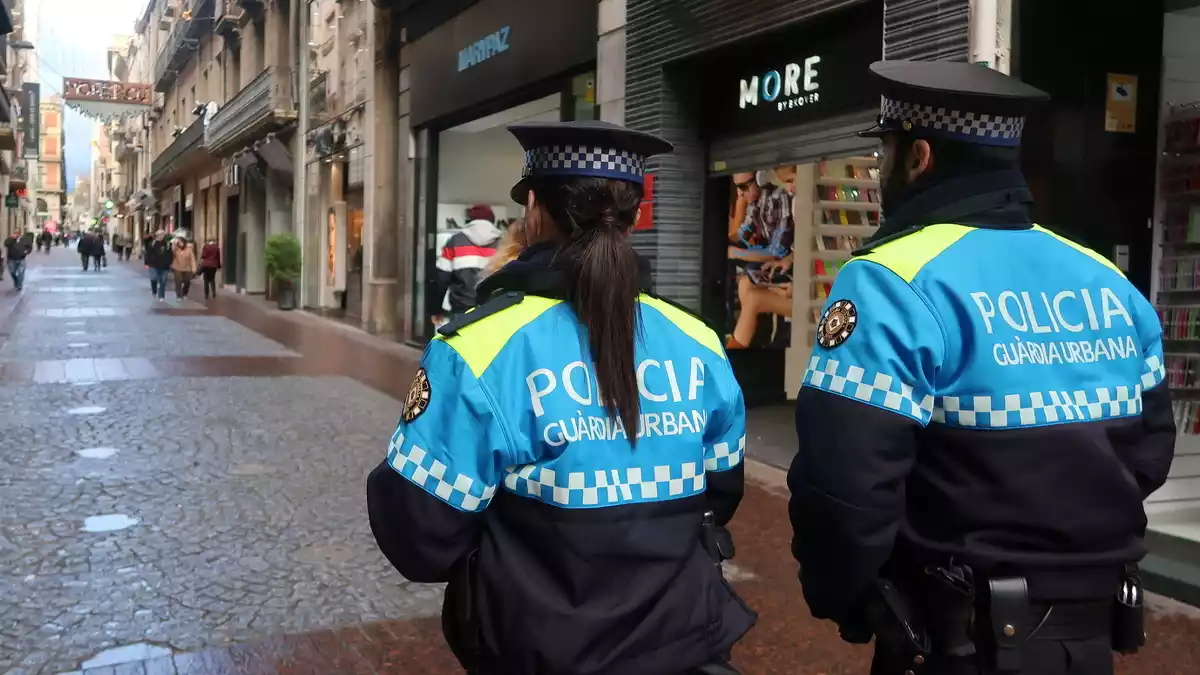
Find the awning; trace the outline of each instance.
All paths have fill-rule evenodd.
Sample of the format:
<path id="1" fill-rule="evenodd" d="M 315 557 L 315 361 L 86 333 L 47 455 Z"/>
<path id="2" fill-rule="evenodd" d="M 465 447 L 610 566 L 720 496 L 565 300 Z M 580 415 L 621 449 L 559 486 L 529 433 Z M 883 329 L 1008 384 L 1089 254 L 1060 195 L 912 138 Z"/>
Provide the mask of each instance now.
<path id="1" fill-rule="evenodd" d="M 254 145 L 254 150 L 262 159 L 270 169 L 281 172 L 290 173 L 294 171 L 291 152 L 286 144 L 273 132 L 268 134 L 265 138 Z"/>

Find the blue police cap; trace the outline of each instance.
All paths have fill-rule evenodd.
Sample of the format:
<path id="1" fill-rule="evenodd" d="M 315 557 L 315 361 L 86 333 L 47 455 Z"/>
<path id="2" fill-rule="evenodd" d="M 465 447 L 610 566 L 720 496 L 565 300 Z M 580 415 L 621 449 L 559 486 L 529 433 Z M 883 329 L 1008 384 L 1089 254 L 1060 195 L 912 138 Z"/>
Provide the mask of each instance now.
<path id="1" fill-rule="evenodd" d="M 507 128 L 514 135 L 525 151 L 522 179 L 511 189 L 510 196 L 517 204 L 525 205 L 530 179 L 549 176 L 574 176 L 597 177 L 622 180 L 643 184 L 647 157 L 672 152 L 673 144 L 654 135 L 629 129 L 615 124 L 599 121 L 578 122 L 536 122 L 511 125 Z"/>
<path id="2" fill-rule="evenodd" d="M 1019 146 L 1027 114 L 1038 103 L 1049 99 L 1048 94 L 1017 79 L 984 66 L 962 62 L 897 60 L 875 62 L 870 67 L 871 73 L 881 81 L 883 98 L 880 116 L 875 127 L 861 132 L 859 136 L 872 137 L 895 131 L 905 131 L 920 137 L 940 137 L 967 143 L 996 146 Z"/>

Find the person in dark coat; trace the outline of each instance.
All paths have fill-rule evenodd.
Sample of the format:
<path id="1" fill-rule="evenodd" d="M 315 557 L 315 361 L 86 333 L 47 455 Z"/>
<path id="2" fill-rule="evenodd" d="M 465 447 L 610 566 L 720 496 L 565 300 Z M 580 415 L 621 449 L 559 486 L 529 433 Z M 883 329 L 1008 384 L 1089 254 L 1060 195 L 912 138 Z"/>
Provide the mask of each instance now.
<path id="1" fill-rule="evenodd" d="M 216 285 L 215 280 L 217 272 L 222 268 L 221 253 L 218 243 L 215 239 L 209 239 L 201 250 L 200 266 L 203 282 L 205 299 L 216 296 Z"/>
<path id="2" fill-rule="evenodd" d="M 164 302 L 168 276 L 174 259 L 174 255 L 166 238 L 164 230 L 158 229 L 152 240 L 143 250 L 143 259 L 151 274 L 151 285 L 152 293 L 160 302 Z"/>
<path id="3" fill-rule="evenodd" d="M 89 262 L 91 258 L 91 252 L 93 248 L 93 242 L 95 238 L 91 232 L 84 232 L 80 237 L 77 244 L 77 251 L 80 255 L 82 270 L 87 271 L 89 267 Z"/>
<path id="4" fill-rule="evenodd" d="M 94 271 L 100 271 L 102 264 L 106 267 L 106 255 L 105 238 L 99 234 L 95 234 L 92 238 L 92 243 L 90 247 L 90 253 L 92 260 Z"/>

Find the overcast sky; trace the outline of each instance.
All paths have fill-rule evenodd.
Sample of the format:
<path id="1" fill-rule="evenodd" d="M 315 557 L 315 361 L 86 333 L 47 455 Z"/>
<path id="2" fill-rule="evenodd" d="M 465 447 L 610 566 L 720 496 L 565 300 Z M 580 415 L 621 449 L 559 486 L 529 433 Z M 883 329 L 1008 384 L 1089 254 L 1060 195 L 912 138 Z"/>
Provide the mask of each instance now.
<path id="1" fill-rule="evenodd" d="M 26 38 L 34 42 L 39 54 L 39 75 L 43 96 L 61 93 L 63 76 L 102 79 L 108 78 L 106 52 L 114 36 L 132 34 L 134 24 L 150 0 L 26 0 L 26 9 L 38 12 L 38 36 L 26 34 Z M 77 176 L 89 174 L 90 169 L 93 122 L 68 107 L 65 122 L 66 169 L 69 189 L 74 186 Z"/>

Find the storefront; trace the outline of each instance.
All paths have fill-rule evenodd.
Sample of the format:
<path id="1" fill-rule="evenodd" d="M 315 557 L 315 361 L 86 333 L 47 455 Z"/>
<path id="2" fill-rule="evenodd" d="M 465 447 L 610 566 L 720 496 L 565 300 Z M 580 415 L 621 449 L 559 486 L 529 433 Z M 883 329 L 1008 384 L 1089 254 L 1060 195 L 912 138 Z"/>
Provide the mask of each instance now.
<path id="1" fill-rule="evenodd" d="M 653 262 L 658 292 L 697 308 L 712 325 L 719 327 L 749 406 L 783 400 L 798 392 L 821 306 L 839 267 L 879 223 L 878 173 L 873 141 L 858 138 L 856 132 L 871 125 L 878 115 L 879 97 L 868 79 L 868 66 L 883 56 L 883 2 L 863 2 L 817 16 L 802 16 L 786 25 L 772 24 L 719 48 L 695 51 L 662 67 L 659 73 L 640 67 L 642 31 L 661 28 L 629 23 L 630 54 L 626 90 L 649 93 L 629 98 L 627 118 L 645 119 L 648 112 L 665 118 L 657 131 L 676 143 L 676 154 L 655 161 L 650 224 L 635 233 L 635 246 Z"/>
<path id="2" fill-rule="evenodd" d="M 471 207 L 487 206 L 499 231 L 522 214 L 522 208 L 511 201 L 508 190 L 520 177 L 524 151 L 506 129 L 509 124 L 536 120 L 561 121 L 598 119 L 595 92 L 597 9 L 596 0 L 483 0 L 416 39 L 405 47 L 411 82 L 411 123 L 413 128 L 416 181 L 414 254 L 413 339 L 421 342 L 432 336 L 433 318 L 447 314 L 443 289 L 437 283 L 437 258 L 445 242 L 468 224 L 467 213 Z"/>
<path id="3" fill-rule="evenodd" d="M 366 158 L 363 145 L 365 140 L 365 106 L 360 105 L 309 132 L 306 149 L 307 213 L 308 222 L 321 224 L 319 230 L 309 230 L 319 244 L 321 267 L 316 307 L 358 322 L 363 318 L 364 218 Z"/>

